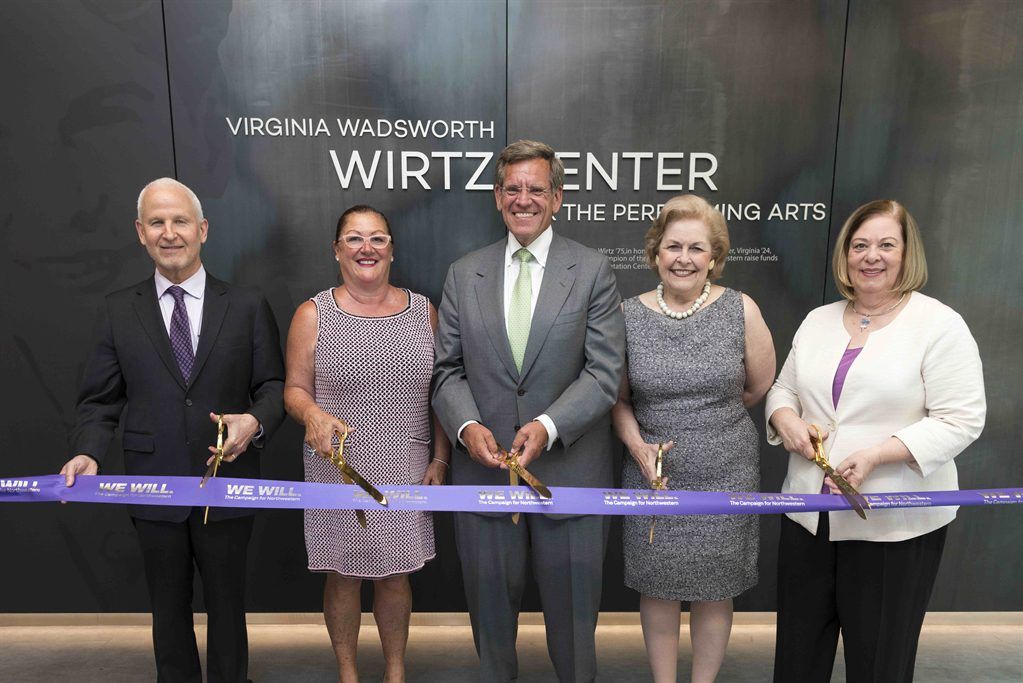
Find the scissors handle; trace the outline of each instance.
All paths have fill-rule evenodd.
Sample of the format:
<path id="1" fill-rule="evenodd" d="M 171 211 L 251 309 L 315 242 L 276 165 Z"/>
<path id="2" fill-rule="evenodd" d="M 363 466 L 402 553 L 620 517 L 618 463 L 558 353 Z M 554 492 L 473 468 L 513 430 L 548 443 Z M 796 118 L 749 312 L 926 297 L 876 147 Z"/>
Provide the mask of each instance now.
<path id="1" fill-rule="evenodd" d="M 513 473 L 525 481 L 541 498 L 548 499 L 552 499 L 552 494 L 548 487 L 545 485 L 518 462 L 517 455 L 502 449 L 501 450 L 502 459 L 511 473 Z M 516 485 L 513 481 L 512 485 Z"/>
<path id="2" fill-rule="evenodd" d="M 816 431 L 816 436 L 810 436 L 814 451 L 814 462 L 835 484 L 839 489 L 842 495 L 861 519 L 866 519 L 865 509 L 870 507 L 868 501 L 841 475 L 834 470 L 824 452 L 822 431 L 818 425 L 814 424 L 810 426 Z"/>
<path id="3" fill-rule="evenodd" d="M 664 454 L 664 443 L 659 443 L 655 466 L 656 477 L 650 482 L 653 490 L 664 490 L 667 488 L 663 479 L 662 473 Z M 652 545 L 654 537 L 654 533 L 657 519 L 656 515 L 651 515 L 651 518 L 648 537 L 648 545 Z"/>
<path id="4" fill-rule="evenodd" d="M 208 467 L 206 472 L 200 482 L 200 488 L 204 487 L 209 479 L 216 476 L 220 464 L 223 460 L 224 456 L 224 438 L 225 426 L 223 418 L 223 414 L 218 414 L 216 448 L 214 456 L 214 460 Z"/>
<path id="5" fill-rule="evenodd" d="M 662 473 L 664 454 L 664 444 L 659 442 L 655 465 L 656 477 L 650 482 L 653 489 L 658 490 L 664 490 L 666 487 L 664 483 Z"/>

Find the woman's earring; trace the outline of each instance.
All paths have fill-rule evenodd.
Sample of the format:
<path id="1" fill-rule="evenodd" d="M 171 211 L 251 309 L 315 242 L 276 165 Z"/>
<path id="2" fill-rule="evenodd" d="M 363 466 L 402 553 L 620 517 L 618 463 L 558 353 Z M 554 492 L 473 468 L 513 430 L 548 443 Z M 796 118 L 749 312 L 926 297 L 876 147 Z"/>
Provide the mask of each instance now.
<path id="1" fill-rule="evenodd" d="M 713 270 L 716 264 L 716 260 L 715 259 L 711 259 L 708 265 L 708 270 Z"/>

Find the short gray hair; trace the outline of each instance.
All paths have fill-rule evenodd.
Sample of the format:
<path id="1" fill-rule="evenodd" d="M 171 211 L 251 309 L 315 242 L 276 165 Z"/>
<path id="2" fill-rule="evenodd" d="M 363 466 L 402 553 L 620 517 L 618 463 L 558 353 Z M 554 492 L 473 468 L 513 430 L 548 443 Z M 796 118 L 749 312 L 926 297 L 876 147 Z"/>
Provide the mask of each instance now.
<path id="1" fill-rule="evenodd" d="M 503 186 L 505 177 L 505 170 L 507 166 L 534 159 L 543 159 L 549 163 L 551 192 L 556 192 L 562 188 L 564 183 L 564 165 L 550 146 L 541 142 L 530 140 L 519 140 L 510 144 L 502 151 L 497 160 L 495 172 L 497 186 Z"/>
<path id="2" fill-rule="evenodd" d="M 202 222 L 204 218 L 201 204 L 195 193 L 187 186 L 173 178 L 167 177 L 162 177 L 152 181 L 143 187 L 138 197 L 137 204 L 137 217 L 140 222 L 142 218 L 142 204 L 146 192 L 152 188 L 163 187 L 171 187 L 182 190 L 188 197 L 193 207 L 198 222 Z"/>

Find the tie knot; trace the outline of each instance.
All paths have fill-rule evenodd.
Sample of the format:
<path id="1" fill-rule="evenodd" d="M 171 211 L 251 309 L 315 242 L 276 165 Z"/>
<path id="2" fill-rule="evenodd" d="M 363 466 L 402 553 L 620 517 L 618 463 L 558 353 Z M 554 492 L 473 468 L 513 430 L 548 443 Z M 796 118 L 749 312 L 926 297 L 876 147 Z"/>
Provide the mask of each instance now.
<path id="1" fill-rule="evenodd" d="M 519 259 L 523 263 L 527 263 L 534 260 L 533 256 L 529 250 L 525 248 L 521 248 L 514 253 L 515 257 Z"/>
<path id="2" fill-rule="evenodd" d="M 184 298 L 185 291 L 181 287 L 177 285 L 172 285 L 167 291 L 175 300 L 178 304 L 179 303 L 183 302 Z"/>

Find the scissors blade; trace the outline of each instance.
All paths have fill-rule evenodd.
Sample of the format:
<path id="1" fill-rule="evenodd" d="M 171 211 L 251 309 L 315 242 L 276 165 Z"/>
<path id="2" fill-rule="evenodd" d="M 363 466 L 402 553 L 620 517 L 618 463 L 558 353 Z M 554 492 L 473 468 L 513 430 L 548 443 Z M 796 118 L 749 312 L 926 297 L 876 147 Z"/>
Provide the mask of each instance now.
<path id="1" fill-rule="evenodd" d="M 200 488 L 204 487 L 209 478 L 216 476 L 218 469 L 223 457 L 223 452 L 221 448 L 218 452 L 212 464 L 208 468 L 206 473 L 200 483 Z M 204 519 L 203 524 L 206 525 L 208 521 L 209 506 L 207 505 L 204 511 Z"/>
<path id="2" fill-rule="evenodd" d="M 509 467 L 509 481 L 511 486 L 516 488 L 519 484 L 519 477 L 516 471 L 513 467 Z M 521 512 L 514 512 L 512 515 L 512 522 L 516 525 L 518 524 L 521 516 Z"/>
<path id="3" fill-rule="evenodd" d="M 818 460 L 816 463 L 820 468 L 835 484 L 839 489 L 842 495 L 861 519 L 866 519 L 864 508 L 869 508 L 869 504 L 866 500 L 846 479 L 836 472 L 827 460 L 822 462 Z"/>
<path id="4" fill-rule="evenodd" d="M 200 483 L 200 488 L 203 488 L 210 478 L 216 476 L 223 456 L 219 452 L 214 458 L 213 462 L 209 465 Z"/>
<path id="5" fill-rule="evenodd" d="M 354 484 L 359 486 L 375 500 L 382 505 L 387 506 L 387 501 L 385 496 L 376 489 L 373 485 L 368 482 L 355 470 L 345 463 L 341 469 L 343 473 L 350 477 Z"/>
<path id="6" fill-rule="evenodd" d="M 541 498 L 548 499 L 552 499 L 552 494 L 548 487 L 538 480 L 535 476 L 530 473 L 515 460 L 511 459 L 508 463 L 509 468 L 529 485 Z"/>
<path id="7" fill-rule="evenodd" d="M 853 509 L 862 519 L 866 520 L 866 515 L 864 509 L 869 507 L 869 504 L 863 496 L 843 477 L 832 470 L 828 475 L 831 480 L 837 485 L 841 493 Z"/>
<path id="8" fill-rule="evenodd" d="M 225 427 L 222 414 L 218 415 L 216 449 L 214 460 L 208 467 L 200 483 L 200 488 L 203 488 L 209 479 L 216 476 L 220 464 L 224 456 L 224 433 Z"/>
<path id="9" fill-rule="evenodd" d="M 363 529 L 367 529 L 367 519 L 364 511 L 360 509 L 355 509 L 354 511 L 358 522 Z M 344 469 L 338 465 L 341 470 L 341 478 L 343 483 L 349 485 L 353 483 L 351 479 L 347 474 Z M 339 464 L 335 462 L 336 465 Z"/>
<path id="10" fill-rule="evenodd" d="M 209 465 L 204 475 L 201 480 L 200 484 L 200 488 L 203 488 L 211 477 L 214 476 L 216 461 L 215 461 Z"/>

